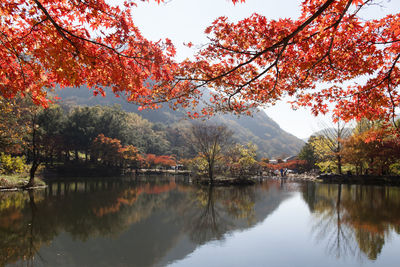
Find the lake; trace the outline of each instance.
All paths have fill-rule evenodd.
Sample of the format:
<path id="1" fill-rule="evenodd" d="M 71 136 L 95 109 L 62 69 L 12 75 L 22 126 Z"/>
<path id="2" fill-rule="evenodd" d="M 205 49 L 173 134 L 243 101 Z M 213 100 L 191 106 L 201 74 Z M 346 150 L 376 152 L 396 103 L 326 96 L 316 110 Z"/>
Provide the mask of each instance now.
<path id="1" fill-rule="evenodd" d="M 212 187 L 192 185 L 186 179 L 170 177 L 117 179 L 113 178 L 50 183 L 46 189 L 29 192 L 0 192 L 0 266 L 210 266 L 386 266 L 400 266 L 400 187 L 346 185 L 332 185 L 316 183 L 299 183 L 277 180 L 268 180 L 254 186 L 242 187 Z"/>

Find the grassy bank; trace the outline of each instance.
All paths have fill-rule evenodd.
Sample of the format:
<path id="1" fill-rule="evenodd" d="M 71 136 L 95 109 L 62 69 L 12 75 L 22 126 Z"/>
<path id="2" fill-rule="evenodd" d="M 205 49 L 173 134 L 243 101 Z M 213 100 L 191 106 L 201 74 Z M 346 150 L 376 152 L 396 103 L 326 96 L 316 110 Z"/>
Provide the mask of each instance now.
<path id="1" fill-rule="evenodd" d="M 9 189 L 20 188 L 24 186 L 28 183 L 29 179 L 29 175 L 27 174 L 18 174 L 8 175 L 0 174 L 0 190 L 5 189 Z M 35 185 L 33 186 L 45 186 L 45 182 L 40 178 L 39 177 L 35 177 Z"/>

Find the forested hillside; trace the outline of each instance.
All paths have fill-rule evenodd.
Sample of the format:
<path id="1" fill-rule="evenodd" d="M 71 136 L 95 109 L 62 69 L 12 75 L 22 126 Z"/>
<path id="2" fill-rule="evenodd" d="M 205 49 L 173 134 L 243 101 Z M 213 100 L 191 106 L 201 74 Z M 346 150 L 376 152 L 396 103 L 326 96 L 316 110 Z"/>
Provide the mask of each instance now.
<path id="1" fill-rule="evenodd" d="M 276 157 L 297 154 L 305 142 L 282 130 L 277 123 L 267 116 L 264 111 L 255 112 L 252 117 L 244 116 L 239 117 L 229 114 L 218 114 L 209 120 L 213 122 L 227 124 L 229 128 L 235 132 L 235 137 L 242 143 L 252 142 L 257 145 L 259 157 Z M 58 90 L 56 91 L 62 102 L 68 105 L 85 105 L 89 106 L 100 105 L 110 105 L 119 104 L 126 111 L 136 113 L 151 122 L 161 127 L 169 127 L 171 134 L 174 130 L 178 133 L 183 132 L 182 128 L 187 128 L 193 120 L 187 119 L 183 110 L 174 111 L 167 106 L 161 108 L 156 110 L 148 110 L 138 111 L 138 106 L 131 104 L 120 98 L 115 98 L 113 95 L 109 97 L 93 96 L 87 88 L 70 88 L 67 90 Z"/>

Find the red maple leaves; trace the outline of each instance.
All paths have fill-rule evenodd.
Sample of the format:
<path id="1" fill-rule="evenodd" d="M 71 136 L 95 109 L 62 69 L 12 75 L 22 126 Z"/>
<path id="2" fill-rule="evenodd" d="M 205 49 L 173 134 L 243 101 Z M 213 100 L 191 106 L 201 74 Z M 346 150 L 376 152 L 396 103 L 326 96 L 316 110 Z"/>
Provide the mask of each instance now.
<path id="1" fill-rule="evenodd" d="M 296 20 L 287 19 L 271 20 L 257 14 L 233 24 L 225 17 L 218 18 L 206 31 L 211 43 L 197 52 L 194 59 L 178 63 L 173 60 L 175 49 L 170 40 L 152 42 L 144 38 L 134 23 L 130 12 L 136 1 L 129 1 L 120 6 L 112 6 L 103 0 L 31 0 L 7 0 L 0 3 L 0 91 L 3 96 L 11 98 L 18 94 L 29 95 L 38 104 L 47 105 L 46 90 L 57 85 L 62 87 L 86 85 L 97 93 L 104 94 L 103 87 L 111 87 L 115 95 L 126 95 L 128 100 L 146 107 L 153 107 L 162 102 L 170 102 L 173 107 L 197 105 L 205 86 L 211 89 L 211 102 L 200 113 L 193 113 L 193 117 L 207 116 L 219 111 L 250 112 L 254 107 L 272 104 L 287 95 L 296 97 L 294 106 L 309 106 L 315 114 L 327 111 L 329 102 L 336 103 L 334 115 L 346 120 L 354 118 L 389 119 L 395 116 L 400 103 L 399 85 L 400 79 L 399 65 L 400 53 L 400 14 L 394 14 L 375 20 L 364 20 L 358 17 L 358 11 L 371 1 L 353 0 L 306 0 L 301 3 L 302 15 Z M 366 82 L 353 82 L 362 77 Z M 231 0 L 235 4 L 245 0 Z"/>
<path id="2" fill-rule="evenodd" d="M 125 94 L 131 101 L 145 103 L 152 99 L 153 90 L 145 86 L 145 81 L 152 80 L 155 84 L 155 91 L 160 83 L 167 83 L 174 79 L 171 72 L 176 65 L 171 58 L 175 53 L 175 49 L 169 40 L 157 43 L 146 40 L 134 24 L 130 13 L 131 3 L 125 3 L 123 8 L 111 6 L 103 0 L 88 0 L 84 1 L 74 0 L 61 1 L 55 0 L 8 0 L 0 2 L 0 13 L 2 17 L 0 28 L 0 89 L 2 94 L 7 97 L 13 97 L 18 94 L 29 95 L 38 104 L 46 105 L 46 88 L 53 88 L 57 85 L 64 87 L 73 87 L 85 85 L 97 92 L 104 94 L 103 87 L 111 87 L 115 94 Z"/>
<path id="3" fill-rule="evenodd" d="M 195 60 L 182 63 L 186 71 L 181 75 L 186 78 L 190 77 L 195 83 L 194 87 L 206 86 L 213 89 L 212 96 L 216 103 L 210 103 L 212 109 L 231 110 L 241 113 L 257 106 L 273 104 L 285 96 L 295 96 L 294 106 L 309 106 L 315 114 L 327 111 L 329 102 L 337 103 L 334 110 L 335 116 L 346 120 L 354 118 L 387 119 L 394 116 L 400 102 L 398 87 L 400 81 L 398 63 L 400 55 L 400 38 L 398 32 L 400 25 L 399 14 L 390 15 L 378 20 L 365 21 L 358 17 L 358 12 L 365 2 L 348 0 L 334 1 L 315 0 L 302 2 L 302 14 L 298 20 L 285 19 L 269 20 L 257 14 L 236 23 L 230 23 L 226 17 L 219 17 L 206 31 L 211 42 L 197 53 Z M 353 79 L 362 78 L 368 80 L 363 84 L 356 84 Z"/>

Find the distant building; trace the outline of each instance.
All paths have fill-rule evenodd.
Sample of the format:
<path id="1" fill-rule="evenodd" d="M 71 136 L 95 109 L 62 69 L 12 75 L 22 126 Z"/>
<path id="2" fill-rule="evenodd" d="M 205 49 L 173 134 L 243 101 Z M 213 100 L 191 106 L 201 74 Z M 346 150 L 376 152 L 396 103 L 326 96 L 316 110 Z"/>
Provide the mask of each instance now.
<path id="1" fill-rule="evenodd" d="M 295 160 L 299 159 L 298 158 L 297 156 L 290 156 L 288 157 L 284 159 L 283 158 L 283 162 L 289 162 Z"/>
<path id="2" fill-rule="evenodd" d="M 282 159 L 284 160 L 278 159 L 273 159 L 269 160 L 269 163 L 272 164 L 278 164 L 280 162 L 286 162 L 284 163 L 289 162 L 295 160 L 299 159 L 298 158 L 297 156 L 289 156 L 289 157 Z"/>

